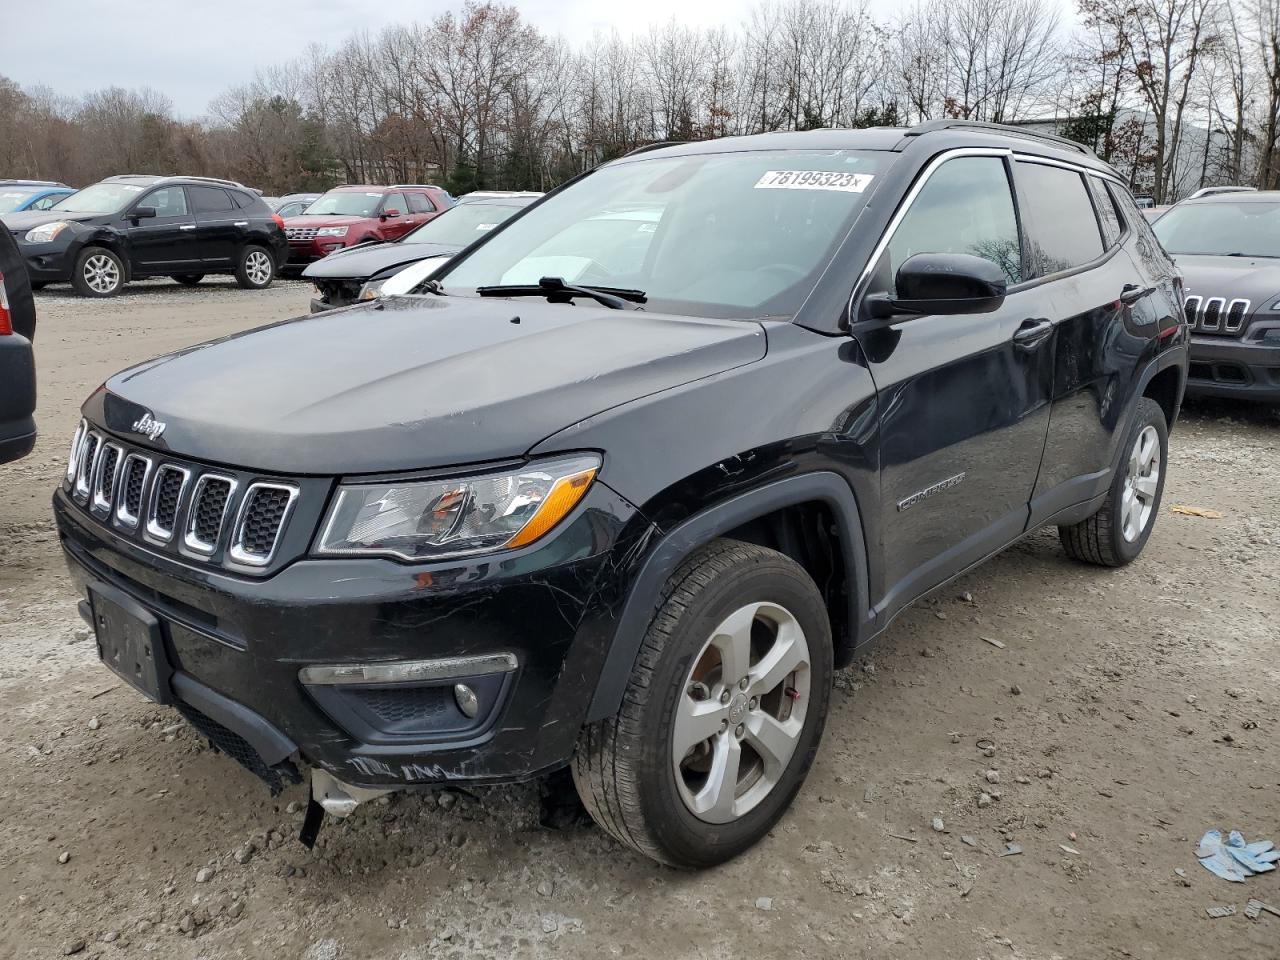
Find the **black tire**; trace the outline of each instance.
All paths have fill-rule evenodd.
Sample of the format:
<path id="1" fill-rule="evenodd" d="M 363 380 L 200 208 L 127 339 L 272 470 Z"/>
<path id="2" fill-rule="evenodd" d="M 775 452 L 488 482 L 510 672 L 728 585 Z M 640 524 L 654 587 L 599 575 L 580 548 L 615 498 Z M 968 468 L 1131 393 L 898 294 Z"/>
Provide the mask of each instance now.
<path id="1" fill-rule="evenodd" d="M 270 286 L 275 277 L 276 267 L 274 259 L 270 252 L 261 246 L 247 245 L 240 251 L 235 272 L 236 283 L 243 289 L 264 289 Z"/>
<path id="2" fill-rule="evenodd" d="M 36 291 L 44 289 L 47 285 L 47 282 L 38 282 L 34 281 L 30 283 L 32 291 Z"/>
<path id="3" fill-rule="evenodd" d="M 1070 526 L 1059 526 L 1059 537 L 1067 554 L 1077 560 L 1110 567 L 1122 566 L 1132 561 L 1142 552 L 1158 517 L 1168 463 L 1168 430 L 1163 410 L 1154 400 L 1144 397 L 1139 400 L 1136 415 L 1124 442 L 1121 453 L 1122 459 L 1104 503 L 1097 512 L 1085 520 Z M 1123 529 L 1123 506 L 1132 471 L 1131 452 L 1143 431 L 1150 427 L 1154 430 L 1159 442 L 1159 472 L 1148 518 L 1136 536 L 1127 539 Z"/>
<path id="4" fill-rule="evenodd" d="M 184 274 L 173 276 L 173 279 L 180 284 L 189 287 L 198 285 L 204 278 L 205 274 Z"/>
<path id="5" fill-rule="evenodd" d="M 90 246 L 83 249 L 77 258 L 71 278 L 73 287 L 80 296 L 102 298 L 116 296 L 125 284 L 125 269 L 122 261 L 114 252 L 104 247 Z"/>
<path id="6" fill-rule="evenodd" d="M 748 849 L 767 834 L 785 812 L 804 781 L 820 742 L 830 698 L 833 664 L 830 623 L 824 600 L 810 577 L 797 563 L 775 551 L 739 541 L 717 540 L 699 549 L 683 562 L 665 586 L 662 603 L 645 636 L 617 716 L 586 726 L 580 735 L 571 767 L 577 792 L 595 821 L 622 843 L 655 860 L 682 868 L 702 868 L 725 862 Z M 802 628 L 809 650 L 809 698 L 792 754 L 769 792 L 752 808 L 729 822 L 713 823 L 697 818 L 680 794 L 671 743 L 678 700 L 686 694 L 685 681 L 716 627 L 731 613 L 754 601 L 782 605 Z"/>

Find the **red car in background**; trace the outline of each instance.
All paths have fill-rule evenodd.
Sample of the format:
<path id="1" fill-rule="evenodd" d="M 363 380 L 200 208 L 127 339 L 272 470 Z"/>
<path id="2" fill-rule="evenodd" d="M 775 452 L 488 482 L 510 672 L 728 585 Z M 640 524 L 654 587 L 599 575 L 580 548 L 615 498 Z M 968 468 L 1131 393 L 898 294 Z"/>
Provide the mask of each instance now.
<path id="1" fill-rule="evenodd" d="M 333 188 L 313 202 L 304 213 L 285 219 L 285 233 L 289 243 L 288 267 L 294 271 L 331 253 L 369 240 L 386 241 L 395 240 L 454 205 L 454 200 L 445 189 L 432 185 L 401 184 L 392 186 L 348 185 Z"/>

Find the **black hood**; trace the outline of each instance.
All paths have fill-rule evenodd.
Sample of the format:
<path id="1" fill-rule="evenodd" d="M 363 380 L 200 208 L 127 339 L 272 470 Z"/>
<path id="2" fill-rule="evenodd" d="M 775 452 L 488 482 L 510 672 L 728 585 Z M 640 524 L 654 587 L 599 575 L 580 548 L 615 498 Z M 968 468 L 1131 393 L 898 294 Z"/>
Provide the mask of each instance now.
<path id="1" fill-rule="evenodd" d="M 672 317 L 653 313 L 522 299 L 510 301 L 459 297 L 399 298 L 290 320 L 153 360 L 117 374 L 85 403 L 85 415 L 131 441 L 199 460 L 273 473 L 344 474 L 423 469 L 517 457 L 553 433 L 614 406 L 761 359 L 766 351 L 766 336 L 760 323 Z M 130 429 L 145 413 L 166 425 L 154 443 Z"/>
<path id="2" fill-rule="evenodd" d="M 35 227 L 49 223 L 61 221 L 72 222 L 82 222 L 105 215 L 101 213 L 91 213 L 64 211 L 47 211 L 28 211 L 4 214 L 0 219 L 8 229 L 15 233 L 24 233 Z"/>
<path id="3" fill-rule="evenodd" d="M 1280 259 L 1260 257 L 1237 257 L 1181 254 L 1175 256 L 1175 261 L 1184 278 L 1187 296 L 1222 297 L 1229 303 L 1234 299 L 1250 300 L 1250 312 L 1267 308 L 1280 297 Z"/>
<path id="4" fill-rule="evenodd" d="M 400 267 L 431 257 L 452 255 L 462 248 L 455 245 L 424 243 L 390 242 L 386 243 L 365 244 L 332 253 L 309 265 L 303 272 L 303 277 L 309 279 L 354 279 L 365 280 L 391 268 Z"/>

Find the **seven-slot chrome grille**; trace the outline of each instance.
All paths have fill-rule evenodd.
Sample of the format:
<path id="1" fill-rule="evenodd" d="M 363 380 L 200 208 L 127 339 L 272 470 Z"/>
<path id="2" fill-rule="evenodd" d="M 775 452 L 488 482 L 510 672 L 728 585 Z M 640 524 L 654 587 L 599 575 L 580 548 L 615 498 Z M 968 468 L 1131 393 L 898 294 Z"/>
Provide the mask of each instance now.
<path id="1" fill-rule="evenodd" d="M 1251 307 L 1251 301 L 1243 298 L 1207 297 L 1192 294 L 1184 300 L 1184 310 L 1186 319 L 1192 331 L 1198 333 L 1230 335 L 1238 335 L 1242 332 Z"/>
<path id="2" fill-rule="evenodd" d="M 211 560 L 222 554 L 232 565 L 266 568 L 275 560 L 290 517 L 299 496 L 299 486 L 286 482 L 242 479 L 227 472 L 173 459 L 150 450 L 127 448 L 83 421 L 75 434 L 67 469 L 67 489 L 73 501 L 99 520 L 154 547 L 173 548 L 188 558 Z"/>

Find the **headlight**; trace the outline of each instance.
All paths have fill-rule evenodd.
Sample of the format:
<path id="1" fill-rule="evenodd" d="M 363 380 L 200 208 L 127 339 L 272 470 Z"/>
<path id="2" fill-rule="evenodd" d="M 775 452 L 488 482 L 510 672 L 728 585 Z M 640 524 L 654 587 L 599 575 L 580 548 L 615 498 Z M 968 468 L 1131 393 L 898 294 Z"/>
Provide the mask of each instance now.
<path id="1" fill-rule="evenodd" d="M 385 278 L 382 280 L 366 282 L 360 289 L 357 299 L 360 301 L 365 301 L 377 299 L 381 295 L 383 286 L 385 282 Z"/>
<path id="2" fill-rule="evenodd" d="M 56 221 L 30 229 L 25 236 L 26 241 L 32 243 L 43 243 L 51 241 L 70 225 L 66 221 Z"/>
<path id="3" fill-rule="evenodd" d="M 322 227 L 317 230 L 316 236 L 320 237 L 327 236 L 340 237 L 345 236 L 348 230 L 347 226 L 335 226 L 331 227 Z"/>
<path id="4" fill-rule="evenodd" d="M 424 561 L 486 553 L 529 545 L 550 531 L 582 500 L 600 467 L 600 458 L 589 453 L 533 463 L 519 470 L 498 474 L 478 475 L 455 480 L 409 481 L 341 486 L 324 525 L 317 552 L 330 555 L 387 555 L 409 560 Z"/>

